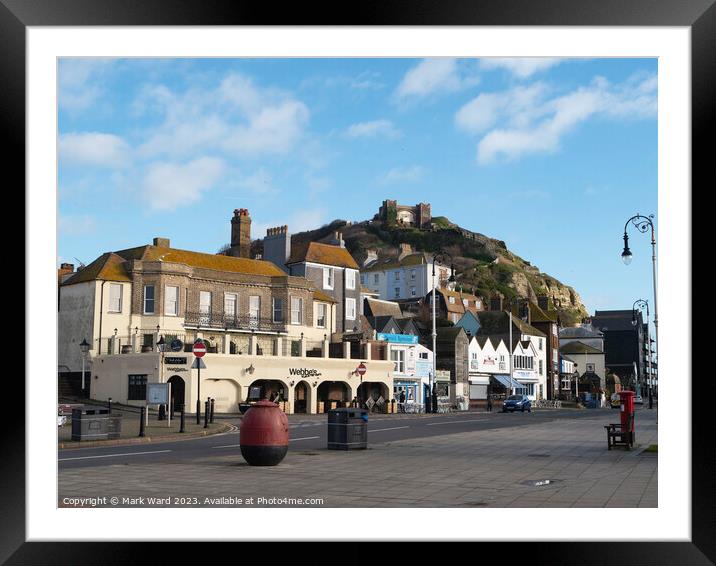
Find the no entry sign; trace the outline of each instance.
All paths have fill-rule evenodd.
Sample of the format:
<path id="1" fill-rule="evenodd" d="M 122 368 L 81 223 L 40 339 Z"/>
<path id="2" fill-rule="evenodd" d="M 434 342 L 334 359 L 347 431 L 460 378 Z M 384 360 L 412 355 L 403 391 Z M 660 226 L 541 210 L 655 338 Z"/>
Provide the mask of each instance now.
<path id="1" fill-rule="evenodd" d="M 206 352 L 206 346 L 200 341 L 198 341 L 194 343 L 193 348 L 193 353 L 196 357 L 200 358 L 204 356 Z"/>
<path id="2" fill-rule="evenodd" d="M 356 373 L 361 377 L 366 373 L 367 369 L 364 363 L 361 362 L 358 366 L 356 370 Z"/>

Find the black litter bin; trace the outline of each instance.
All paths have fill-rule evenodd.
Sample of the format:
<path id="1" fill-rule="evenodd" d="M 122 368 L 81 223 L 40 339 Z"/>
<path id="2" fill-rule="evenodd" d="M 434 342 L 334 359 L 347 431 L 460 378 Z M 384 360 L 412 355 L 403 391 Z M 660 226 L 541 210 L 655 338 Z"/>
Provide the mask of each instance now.
<path id="1" fill-rule="evenodd" d="M 367 410 L 358 408 L 336 408 L 328 411 L 328 438 L 327 449 L 344 450 L 367 449 L 367 436 L 368 414 Z"/>
<path id="2" fill-rule="evenodd" d="M 84 406 L 72 409 L 72 433 L 71 438 L 73 441 L 96 440 L 108 440 L 108 433 L 109 409 L 106 407 Z"/>

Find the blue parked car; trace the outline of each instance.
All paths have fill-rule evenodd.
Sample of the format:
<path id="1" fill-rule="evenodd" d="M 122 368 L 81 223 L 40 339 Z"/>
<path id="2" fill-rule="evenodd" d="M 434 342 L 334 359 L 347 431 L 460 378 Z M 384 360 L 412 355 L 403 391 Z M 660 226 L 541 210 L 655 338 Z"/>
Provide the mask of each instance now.
<path id="1" fill-rule="evenodd" d="M 522 412 L 526 411 L 531 412 L 531 401 L 527 396 L 518 394 L 516 395 L 512 395 L 507 398 L 503 404 L 502 412 L 513 412 L 519 410 Z"/>

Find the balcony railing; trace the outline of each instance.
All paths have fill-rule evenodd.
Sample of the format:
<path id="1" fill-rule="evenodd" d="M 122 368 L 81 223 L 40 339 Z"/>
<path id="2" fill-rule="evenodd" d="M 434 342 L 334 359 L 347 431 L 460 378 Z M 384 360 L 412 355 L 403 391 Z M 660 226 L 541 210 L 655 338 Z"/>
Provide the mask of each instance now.
<path id="1" fill-rule="evenodd" d="M 286 332 L 286 322 L 275 322 L 249 315 L 235 315 L 195 312 L 187 312 L 185 315 L 185 326 L 190 327 L 213 328 L 217 329 L 238 330 L 266 332 Z"/>

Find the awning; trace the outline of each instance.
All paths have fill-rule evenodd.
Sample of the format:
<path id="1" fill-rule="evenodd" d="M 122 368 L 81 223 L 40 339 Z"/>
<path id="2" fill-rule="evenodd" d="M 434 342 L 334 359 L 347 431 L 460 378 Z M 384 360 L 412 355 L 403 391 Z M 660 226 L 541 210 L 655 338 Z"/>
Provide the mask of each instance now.
<path id="1" fill-rule="evenodd" d="M 490 374 L 470 374 L 469 377 L 469 383 L 477 385 L 489 385 L 490 378 Z"/>
<path id="2" fill-rule="evenodd" d="M 519 387 L 523 387 L 525 386 L 513 377 L 511 382 L 509 376 L 498 375 L 494 375 L 495 379 L 500 383 L 506 388 Z"/>

